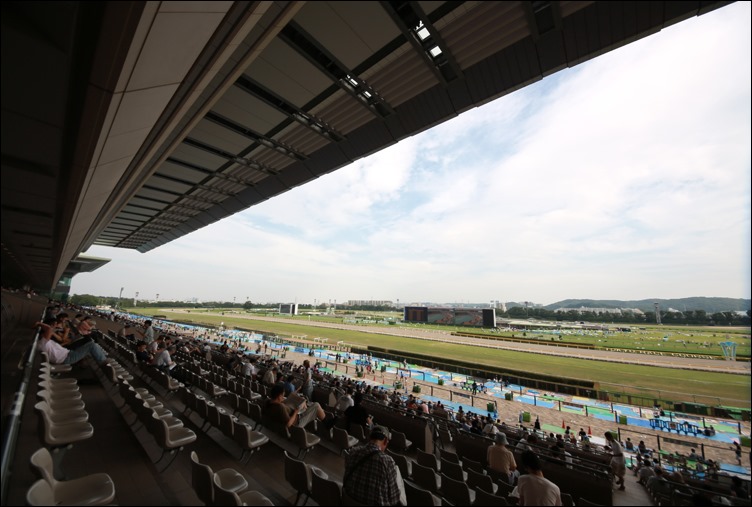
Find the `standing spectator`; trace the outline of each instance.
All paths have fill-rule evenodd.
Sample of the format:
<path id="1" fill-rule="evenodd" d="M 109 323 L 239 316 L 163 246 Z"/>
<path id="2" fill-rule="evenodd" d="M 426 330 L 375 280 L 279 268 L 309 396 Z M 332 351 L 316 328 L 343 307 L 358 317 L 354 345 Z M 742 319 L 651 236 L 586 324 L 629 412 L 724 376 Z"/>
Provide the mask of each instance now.
<path id="1" fill-rule="evenodd" d="M 738 441 L 734 441 L 733 443 L 735 447 L 734 452 L 735 452 L 735 456 L 738 464 L 740 467 L 742 464 L 742 449 Z"/>
<path id="2" fill-rule="evenodd" d="M 606 432 L 605 436 L 608 445 L 605 447 L 610 448 L 612 454 L 611 463 L 611 468 L 617 480 L 617 485 L 619 485 L 619 490 L 625 490 L 624 477 L 626 472 L 625 459 L 620 443 L 615 439 L 611 432 Z"/>
<path id="3" fill-rule="evenodd" d="M 371 431 L 368 443 L 353 448 L 346 458 L 343 486 L 345 494 L 362 505 L 397 505 L 402 501 L 406 504 L 402 495 L 399 480 L 400 476 L 399 471 L 392 457 L 385 453 L 390 437 L 389 431 L 379 425 Z"/>
<path id="4" fill-rule="evenodd" d="M 517 487 L 519 495 L 519 500 L 518 505 L 523 506 L 562 506 L 561 496 L 559 487 L 549 480 L 544 478 L 539 459 L 535 453 L 531 451 L 524 451 L 521 456 L 521 464 L 527 473 L 518 477 L 518 483 Z"/>
<path id="5" fill-rule="evenodd" d="M 141 333 L 145 341 L 149 344 L 155 340 L 155 331 L 152 325 L 152 320 L 146 320 L 144 323 L 145 328 Z"/>
<path id="6" fill-rule="evenodd" d="M 301 392 L 309 401 L 313 401 L 313 387 L 312 370 L 309 362 L 306 358 L 303 363 L 304 368 L 303 377 L 303 383 L 301 388 Z"/>

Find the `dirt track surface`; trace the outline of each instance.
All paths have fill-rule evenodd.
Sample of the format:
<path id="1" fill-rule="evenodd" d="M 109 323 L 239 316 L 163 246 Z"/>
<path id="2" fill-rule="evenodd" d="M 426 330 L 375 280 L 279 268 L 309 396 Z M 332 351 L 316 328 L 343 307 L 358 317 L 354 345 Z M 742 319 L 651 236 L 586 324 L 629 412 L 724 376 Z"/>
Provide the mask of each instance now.
<path id="1" fill-rule="evenodd" d="M 751 371 L 750 362 L 689 358 L 597 350 L 579 349 L 540 344 L 510 342 L 455 336 L 448 332 L 398 327 L 394 329 L 383 326 L 376 326 L 326 323 L 311 321 L 296 321 L 285 318 L 261 317 L 232 314 L 233 319 L 237 317 L 251 320 L 303 325 L 313 327 L 347 330 L 376 334 L 414 338 L 432 341 L 438 341 L 525 352 L 565 357 L 663 367 L 749 375 Z"/>

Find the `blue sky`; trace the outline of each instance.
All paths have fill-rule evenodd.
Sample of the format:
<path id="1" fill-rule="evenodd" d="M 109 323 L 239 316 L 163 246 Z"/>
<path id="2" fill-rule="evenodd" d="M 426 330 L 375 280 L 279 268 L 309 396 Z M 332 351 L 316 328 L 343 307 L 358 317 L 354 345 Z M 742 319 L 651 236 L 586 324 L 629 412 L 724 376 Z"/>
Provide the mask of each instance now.
<path id="1" fill-rule="evenodd" d="M 95 246 L 85 253 L 113 259 L 106 267 L 73 278 L 72 294 L 117 295 L 123 286 L 123 297 L 171 299 L 278 301 L 306 303 L 360 299 L 448 303 L 454 302 L 525 301 L 547 304 L 566 298 L 619 299 L 674 298 L 695 296 L 750 297 L 750 94 L 750 3 L 741 2 L 681 23 L 492 102 L 323 177 L 147 253 Z"/>

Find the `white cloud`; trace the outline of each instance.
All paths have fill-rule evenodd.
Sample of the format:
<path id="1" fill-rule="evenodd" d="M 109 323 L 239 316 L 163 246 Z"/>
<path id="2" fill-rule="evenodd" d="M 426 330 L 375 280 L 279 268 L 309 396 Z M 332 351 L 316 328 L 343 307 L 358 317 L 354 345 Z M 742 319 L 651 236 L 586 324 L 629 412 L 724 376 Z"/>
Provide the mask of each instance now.
<path id="1" fill-rule="evenodd" d="M 679 24 L 483 106 L 339 170 L 144 255 L 110 249 L 92 249 L 92 254 L 115 258 L 109 267 L 74 278 L 73 292 L 107 294 L 126 284 L 160 294 L 160 299 L 194 296 L 204 299 L 250 298 L 257 301 L 376 299 L 448 302 L 455 301 L 524 300 L 548 303 L 571 297 L 623 299 L 699 296 L 750 297 L 750 4 L 741 2 Z"/>

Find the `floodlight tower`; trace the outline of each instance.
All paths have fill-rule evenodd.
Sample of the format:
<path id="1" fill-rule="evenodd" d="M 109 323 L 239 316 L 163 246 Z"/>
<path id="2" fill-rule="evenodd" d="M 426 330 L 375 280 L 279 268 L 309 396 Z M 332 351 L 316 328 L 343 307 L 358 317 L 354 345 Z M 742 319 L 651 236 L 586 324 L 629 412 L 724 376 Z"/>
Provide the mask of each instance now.
<path id="1" fill-rule="evenodd" d="M 661 323 L 660 311 L 660 307 L 658 302 L 654 302 L 655 313 L 656 317 L 656 323 L 660 325 Z"/>

